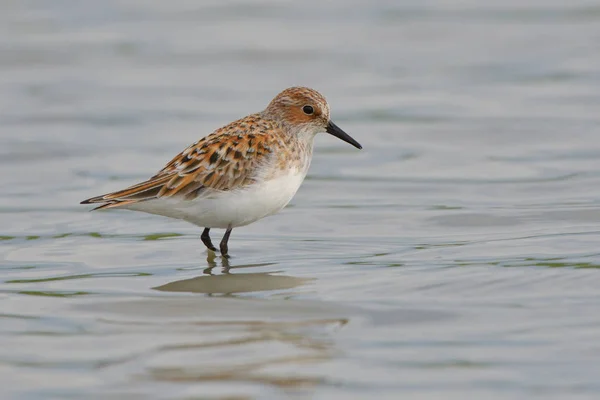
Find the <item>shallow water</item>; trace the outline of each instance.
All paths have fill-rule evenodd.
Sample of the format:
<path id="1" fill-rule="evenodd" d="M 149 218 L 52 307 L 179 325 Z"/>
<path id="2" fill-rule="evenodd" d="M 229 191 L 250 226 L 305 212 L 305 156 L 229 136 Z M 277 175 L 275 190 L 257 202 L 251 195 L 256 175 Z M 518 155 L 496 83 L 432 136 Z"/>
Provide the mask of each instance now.
<path id="1" fill-rule="evenodd" d="M 276 2 L 114 1 L 93 2 L 32 0 L 0 3 L 0 392 L 2 399 L 367 398 L 548 398 L 589 399 L 600 397 L 600 136 L 600 3 L 587 1 L 480 1 Z M 186 223 L 133 212 L 91 212 L 78 201 L 146 179 L 185 146 L 230 120 L 261 109 L 279 90 L 297 83 L 317 88 L 329 98 L 335 122 L 365 146 L 361 152 L 326 135 L 318 137 L 311 173 L 290 206 L 278 215 L 232 232 L 230 262 L 208 257 L 199 239 L 200 229 Z"/>

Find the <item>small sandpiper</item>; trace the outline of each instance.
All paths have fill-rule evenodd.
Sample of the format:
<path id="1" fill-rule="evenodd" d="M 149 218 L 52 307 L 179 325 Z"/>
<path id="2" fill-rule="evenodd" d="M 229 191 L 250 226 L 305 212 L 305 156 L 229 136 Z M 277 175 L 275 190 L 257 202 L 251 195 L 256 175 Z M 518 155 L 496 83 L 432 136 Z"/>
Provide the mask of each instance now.
<path id="1" fill-rule="evenodd" d="M 103 203 L 93 210 L 119 208 L 145 212 L 183 220 L 204 228 L 200 239 L 210 251 L 217 251 L 210 238 L 209 232 L 212 227 L 226 229 L 220 245 L 221 256 L 228 257 L 228 241 L 233 228 L 244 226 L 276 213 L 285 207 L 295 194 L 306 176 L 311 162 L 314 139 L 317 133 L 325 131 L 361 150 L 361 145 L 330 120 L 330 108 L 325 98 L 317 91 L 304 87 L 291 87 L 278 94 L 270 103 L 264 111 L 244 117 L 221 128 L 192 144 L 175 157 L 161 170 L 149 179 L 125 189 L 85 200 L 80 204 Z"/>

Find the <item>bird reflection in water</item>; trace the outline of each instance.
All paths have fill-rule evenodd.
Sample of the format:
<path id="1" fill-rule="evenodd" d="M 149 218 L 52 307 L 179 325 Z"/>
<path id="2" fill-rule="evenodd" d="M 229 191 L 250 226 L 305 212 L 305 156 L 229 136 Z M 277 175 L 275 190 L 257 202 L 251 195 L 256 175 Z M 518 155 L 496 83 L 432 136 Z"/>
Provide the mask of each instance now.
<path id="1" fill-rule="evenodd" d="M 137 373 L 136 378 L 156 382 L 228 385 L 241 383 L 266 385 L 278 388 L 300 388 L 309 390 L 326 382 L 326 375 L 311 370 L 326 362 L 334 359 L 341 353 L 335 342 L 335 332 L 342 328 L 357 311 L 331 302 L 293 298 L 293 289 L 311 282 L 314 278 L 288 276 L 270 268 L 265 272 L 244 272 L 251 268 L 261 268 L 271 264 L 243 264 L 235 265 L 225 258 L 208 257 L 206 268 L 200 276 L 175 281 L 153 288 L 162 292 L 201 293 L 205 296 L 159 296 L 137 300 L 126 300 L 102 304 L 86 305 L 86 313 L 100 313 L 105 320 L 109 315 L 111 326 L 122 324 L 126 327 L 135 327 L 137 334 L 144 332 L 159 339 L 160 345 L 152 346 L 147 353 L 141 353 L 140 357 L 155 357 Z M 262 291 L 267 294 L 240 296 L 236 294 Z M 278 293 L 272 291 L 284 291 L 284 297 Z"/>
<path id="2" fill-rule="evenodd" d="M 274 263 L 263 263 L 232 265 L 227 258 L 215 257 L 214 253 L 210 252 L 207 258 L 208 267 L 203 270 L 203 275 L 197 277 L 175 281 L 153 288 L 158 291 L 171 292 L 203 293 L 211 295 L 232 295 L 236 293 L 243 293 L 282 290 L 298 287 L 314 280 L 314 278 L 297 277 L 286 275 L 280 275 L 280 271 L 240 273 L 231 273 L 232 269 L 256 268 L 272 265 Z M 221 274 L 214 273 L 219 266 L 221 267 Z"/>
<path id="3" fill-rule="evenodd" d="M 213 275 L 213 269 L 218 266 L 216 260 L 217 258 L 215 253 L 211 251 L 208 251 L 207 260 L 208 267 L 203 270 L 203 273 L 207 275 Z M 225 257 L 220 257 L 221 261 L 222 271 L 223 274 L 229 274 L 231 266 L 229 262 L 229 258 Z M 273 263 L 265 263 L 263 264 L 257 264 L 257 266 L 269 265 Z"/>

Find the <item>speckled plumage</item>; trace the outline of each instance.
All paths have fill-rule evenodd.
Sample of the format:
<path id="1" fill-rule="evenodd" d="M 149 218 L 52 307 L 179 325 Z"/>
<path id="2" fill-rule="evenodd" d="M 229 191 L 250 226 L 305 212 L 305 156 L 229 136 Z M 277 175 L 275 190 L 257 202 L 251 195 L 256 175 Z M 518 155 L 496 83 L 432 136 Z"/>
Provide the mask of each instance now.
<path id="1" fill-rule="evenodd" d="M 276 96 L 264 111 L 244 117 L 223 127 L 194 143 L 177 155 L 161 170 L 150 179 L 122 190 L 84 200 L 82 204 L 103 203 L 95 209 L 123 208 L 147 212 L 182 219 L 206 228 L 206 237 L 210 227 L 229 229 L 247 224 L 278 211 L 286 205 L 296 192 L 308 170 L 312 156 L 313 139 L 317 132 L 326 131 L 360 148 L 359 144 L 338 128 L 329 119 L 329 106 L 323 96 L 314 90 L 302 87 L 294 87 L 285 90 Z M 312 112 L 307 114 L 307 105 Z"/>

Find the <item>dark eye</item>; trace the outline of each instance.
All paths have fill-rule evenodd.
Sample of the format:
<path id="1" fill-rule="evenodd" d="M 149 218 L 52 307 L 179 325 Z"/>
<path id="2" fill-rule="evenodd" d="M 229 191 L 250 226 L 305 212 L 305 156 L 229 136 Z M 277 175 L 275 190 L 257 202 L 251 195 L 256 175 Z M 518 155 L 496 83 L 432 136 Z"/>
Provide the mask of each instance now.
<path id="1" fill-rule="evenodd" d="M 306 114 L 310 115 L 313 114 L 314 110 L 312 106 L 309 105 L 305 105 L 303 108 L 303 112 Z"/>

